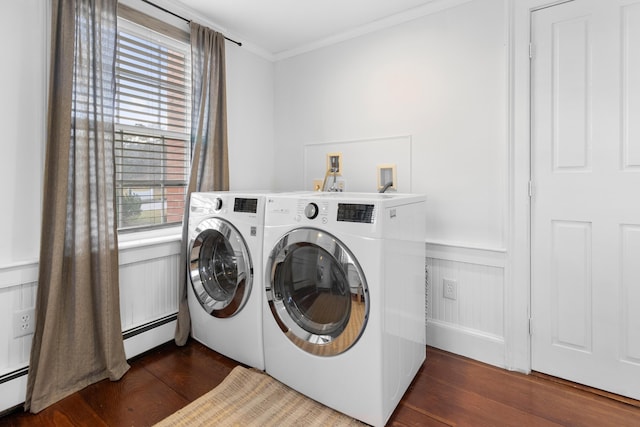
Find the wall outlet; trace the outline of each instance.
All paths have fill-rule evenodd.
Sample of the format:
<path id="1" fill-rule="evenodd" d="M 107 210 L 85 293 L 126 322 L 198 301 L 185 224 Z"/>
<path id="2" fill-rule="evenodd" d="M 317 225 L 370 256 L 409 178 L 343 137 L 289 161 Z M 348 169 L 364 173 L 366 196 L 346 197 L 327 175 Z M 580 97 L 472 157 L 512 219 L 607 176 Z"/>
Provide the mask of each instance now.
<path id="1" fill-rule="evenodd" d="M 323 180 L 321 179 L 314 179 L 312 182 L 313 187 L 313 191 L 322 191 Z"/>
<path id="2" fill-rule="evenodd" d="M 14 332 L 14 338 L 16 338 L 34 333 L 35 329 L 35 309 L 33 308 L 14 312 L 13 324 Z"/>
<path id="3" fill-rule="evenodd" d="M 443 296 L 448 299 L 455 300 L 457 299 L 457 281 L 452 279 L 445 279 L 447 278 L 443 279 Z"/>

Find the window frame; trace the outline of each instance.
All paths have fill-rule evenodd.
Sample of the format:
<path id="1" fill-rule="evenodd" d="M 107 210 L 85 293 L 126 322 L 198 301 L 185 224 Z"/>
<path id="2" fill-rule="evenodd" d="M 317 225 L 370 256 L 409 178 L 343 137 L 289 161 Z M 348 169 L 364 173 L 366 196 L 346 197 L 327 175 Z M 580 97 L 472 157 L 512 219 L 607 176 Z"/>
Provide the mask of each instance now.
<path id="1" fill-rule="evenodd" d="M 190 37 L 189 33 L 129 7 L 121 4 L 118 9 L 118 30 L 169 48 L 185 54 L 185 77 L 186 89 L 184 133 L 175 131 L 150 128 L 114 122 L 114 139 L 122 140 L 121 135 L 139 135 L 143 137 L 184 141 L 184 169 L 185 173 L 183 179 L 162 179 L 158 181 L 159 186 L 150 186 L 150 188 L 162 188 L 162 195 L 169 196 L 165 192 L 167 188 L 183 188 L 182 201 L 182 209 L 175 209 L 173 214 L 175 218 L 177 210 L 181 219 L 175 221 L 135 226 L 121 226 L 120 196 L 117 196 L 116 214 L 119 234 L 139 233 L 179 226 L 184 219 L 184 203 L 186 203 L 191 162 L 191 145 L 190 141 L 191 119 L 191 66 Z M 169 206 L 162 206 L 162 214 L 165 221 L 171 216 Z M 116 188 L 121 188 L 121 179 L 119 175 L 121 171 L 117 167 Z M 166 173 L 167 169 L 163 168 L 160 175 Z M 116 96 L 118 96 L 118 91 L 116 86 Z"/>

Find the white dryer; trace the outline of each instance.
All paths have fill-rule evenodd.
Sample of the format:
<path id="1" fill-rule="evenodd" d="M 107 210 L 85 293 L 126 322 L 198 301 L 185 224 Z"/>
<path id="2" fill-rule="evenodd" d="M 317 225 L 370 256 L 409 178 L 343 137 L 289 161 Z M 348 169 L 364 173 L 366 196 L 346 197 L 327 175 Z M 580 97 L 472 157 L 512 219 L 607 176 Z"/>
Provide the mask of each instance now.
<path id="1" fill-rule="evenodd" d="M 265 289 L 263 330 L 266 372 L 296 390 L 330 407 L 374 426 L 383 426 L 389 418 L 424 361 L 426 354 L 425 331 L 425 197 L 416 195 L 365 193 L 314 193 L 298 195 L 270 195 L 266 201 L 264 247 Z"/>
<path id="2" fill-rule="evenodd" d="M 190 282 L 188 289 L 188 301 L 191 318 L 193 338 L 210 348 L 243 364 L 264 370 L 264 362 L 262 328 L 262 300 L 263 290 L 262 273 L 264 212 L 265 194 L 226 192 L 191 193 L 188 223 L 188 271 Z"/>

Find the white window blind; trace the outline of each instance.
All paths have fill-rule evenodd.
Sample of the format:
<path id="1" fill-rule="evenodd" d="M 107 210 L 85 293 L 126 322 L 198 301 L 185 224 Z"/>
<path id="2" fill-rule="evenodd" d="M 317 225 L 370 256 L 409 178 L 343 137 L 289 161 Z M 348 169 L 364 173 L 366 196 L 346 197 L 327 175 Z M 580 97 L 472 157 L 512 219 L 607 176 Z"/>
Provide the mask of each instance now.
<path id="1" fill-rule="evenodd" d="M 118 35 L 116 65 L 116 136 L 116 177 L 118 228 L 122 230 L 152 227 L 180 223 L 183 215 L 190 160 L 190 47 L 187 43 L 169 37 L 121 18 L 118 24 Z"/>

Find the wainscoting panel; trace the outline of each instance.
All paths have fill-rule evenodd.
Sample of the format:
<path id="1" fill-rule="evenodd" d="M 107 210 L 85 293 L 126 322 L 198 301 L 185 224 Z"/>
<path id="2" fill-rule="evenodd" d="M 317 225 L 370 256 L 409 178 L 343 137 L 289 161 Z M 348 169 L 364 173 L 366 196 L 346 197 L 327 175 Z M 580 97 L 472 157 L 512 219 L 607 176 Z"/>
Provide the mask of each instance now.
<path id="1" fill-rule="evenodd" d="M 32 334 L 14 338 L 14 312 L 32 308 L 35 308 L 36 292 L 37 286 L 36 282 L 32 282 L 8 288 L 0 289 L 0 325 L 0 342 L 7 344 L 1 347 L 4 349 L 2 358 L 0 358 L 0 374 L 2 374 L 28 364 L 31 345 L 33 335 Z"/>
<path id="2" fill-rule="evenodd" d="M 174 338 L 175 324 L 173 320 L 178 309 L 178 271 L 181 246 L 180 239 L 169 242 L 154 243 L 121 250 L 120 263 L 120 284 L 121 318 L 125 339 L 125 349 L 128 359 Z"/>
<path id="3" fill-rule="evenodd" d="M 175 254 L 164 257 L 120 266 L 120 290 L 122 327 L 124 331 L 137 327 L 148 322 L 176 312 L 178 303 L 177 287 L 178 277 L 179 255 Z"/>
<path id="4" fill-rule="evenodd" d="M 128 244 L 120 250 L 120 285 L 121 317 L 126 355 L 130 358 L 173 339 L 175 328 L 175 321 L 178 304 L 178 271 L 181 246 L 180 236 L 171 238 L 142 241 Z M 38 265 L 36 261 L 0 268 L 0 413 L 23 403 L 25 395 L 30 351 L 33 334 L 14 338 L 14 312 L 35 307 Z"/>
<path id="5" fill-rule="evenodd" d="M 37 283 L 37 264 L 29 263 L 0 269 L 0 413 L 4 410 L 20 404 L 24 401 L 26 389 L 27 368 L 29 361 L 32 338 L 32 334 L 14 338 L 14 313 L 23 310 L 35 307 Z"/>
<path id="6" fill-rule="evenodd" d="M 448 351 L 505 368 L 506 363 L 505 356 L 504 323 L 505 267 L 506 253 L 501 250 L 470 248 L 428 243 L 426 264 L 427 274 L 427 344 Z"/>

